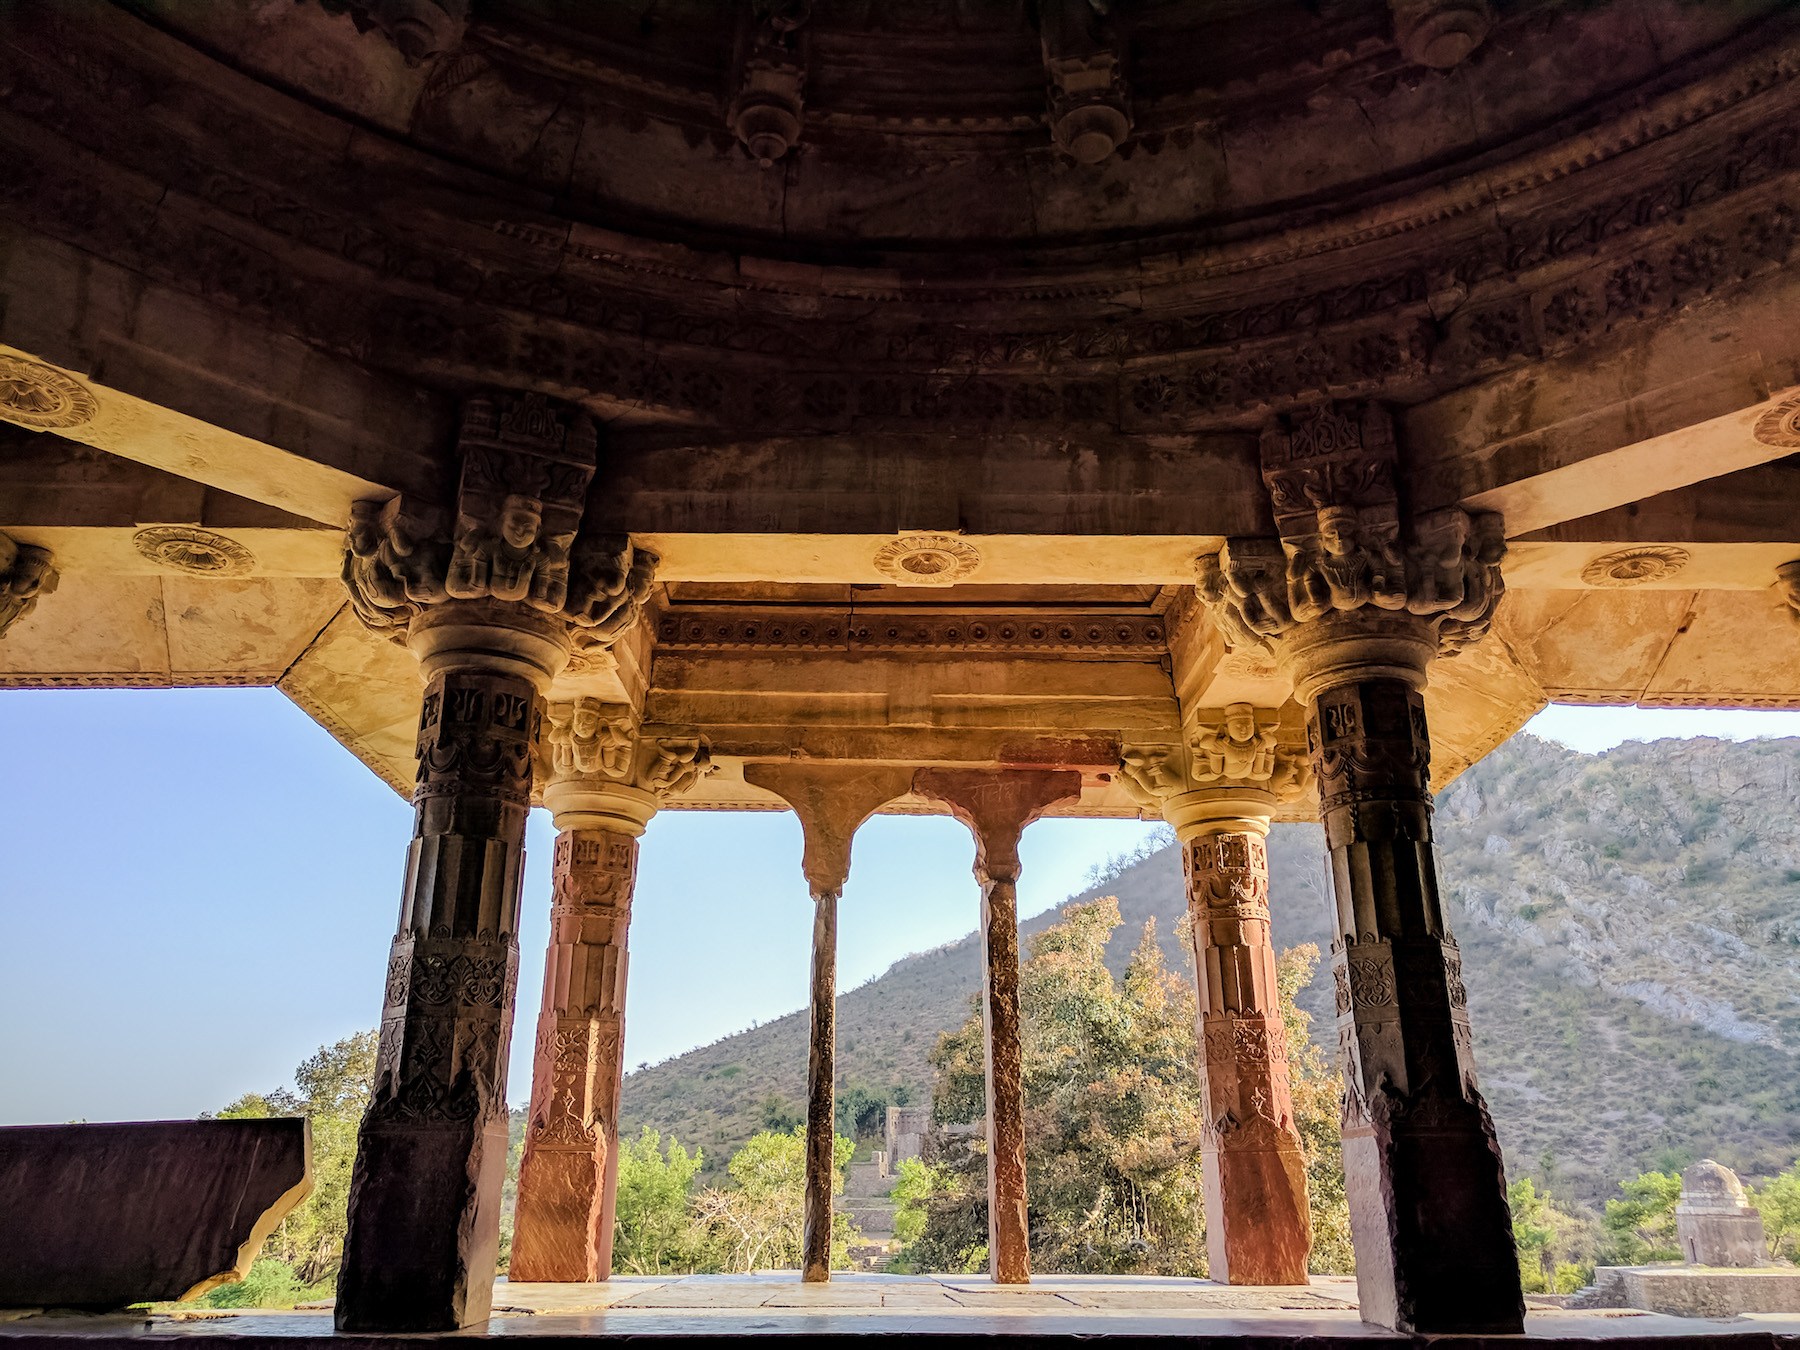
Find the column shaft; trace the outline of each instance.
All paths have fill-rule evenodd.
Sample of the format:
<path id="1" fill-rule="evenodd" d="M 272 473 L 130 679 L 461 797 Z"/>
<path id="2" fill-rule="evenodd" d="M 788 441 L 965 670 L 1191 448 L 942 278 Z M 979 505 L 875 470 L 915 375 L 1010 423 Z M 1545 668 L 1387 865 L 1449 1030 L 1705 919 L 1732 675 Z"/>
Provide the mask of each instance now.
<path id="1" fill-rule="evenodd" d="M 514 1281 L 585 1282 L 611 1277 L 630 910 L 639 842 L 629 834 L 599 829 L 564 830 L 556 841 L 550 942 L 546 957 L 544 994 L 537 1031 L 530 1111 L 520 1174 L 509 1279 Z"/>
<path id="2" fill-rule="evenodd" d="M 808 1282 L 829 1281 L 833 1224 L 833 1196 L 835 1173 L 834 1075 L 835 1071 L 835 978 L 839 892 L 821 889 L 814 892 L 815 914 L 812 943 L 803 1243 L 803 1279 Z"/>
<path id="3" fill-rule="evenodd" d="M 1198 1026 L 1208 1127 L 1203 1152 L 1209 1270 L 1212 1280 L 1247 1285 L 1306 1284 L 1311 1231 L 1304 1153 L 1293 1117 L 1284 1023 L 1280 1011 L 1268 907 L 1268 878 L 1265 835 L 1257 829 L 1203 830 L 1184 841 L 1183 853 L 1198 979 Z"/>
<path id="4" fill-rule="evenodd" d="M 1345 1082 L 1344 1161 L 1363 1318 L 1404 1331 L 1518 1333 L 1523 1327 L 1522 1297 L 1499 1148 L 1477 1081 L 1458 949 L 1445 924 L 1435 876 L 1428 783 L 1429 737 L 1417 679 L 1389 670 L 1362 677 L 1340 666 L 1317 683 L 1309 700 L 1309 733 L 1333 868 L 1338 927 L 1333 949 L 1338 1031 Z"/>
<path id="5" fill-rule="evenodd" d="M 982 946 L 985 977 L 983 1005 L 987 1123 L 990 1275 L 996 1283 L 1027 1284 L 1030 1276 L 1026 1154 L 1024 1124 L 1022 1025 L 1019 986 L 1020 965 L 1015 877 L 989 874 L 982 876 Z"/>
<path id="6" fill-rule="evenodd" d="M 542 720 L 535 684 L 519 675 L 456 668 L 431 677 L 423 701 L 413 839 L 390 961 L 372 1098 L 360 1128 L 349 1199 L 349 1227 L 338 1285 L 336 1321 L 340 1331 L 453 1330 L 488 1318 L 509 1139 L 505 1090 L 517 962 L 516 924 L 534 750 Z"/>

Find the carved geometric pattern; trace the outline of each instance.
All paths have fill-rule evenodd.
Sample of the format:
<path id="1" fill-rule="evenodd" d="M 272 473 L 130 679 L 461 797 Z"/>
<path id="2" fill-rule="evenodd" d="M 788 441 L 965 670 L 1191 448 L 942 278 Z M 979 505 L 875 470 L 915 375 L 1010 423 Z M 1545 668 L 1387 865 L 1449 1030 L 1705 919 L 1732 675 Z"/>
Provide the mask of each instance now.
<path id="1" fill-rule="evenodd" d="M 716 650 L 770 648 L 876 651 L 943 650 L 1029 655 L 1035 652 L 1059 655 L 1075 651 L 1154 659 L 1167 653 L 1167 629 L 1161 618 L 1136 614 L 1031 614 L 976 612 L 951 615 L 893 615 L 864 611 L 853 616 L 834 610 L 767 609 L 745 615 L 740 608 L 718 610 L 683 605 L 663 617 L 658 626 L 658 647 L 676 650 Z"/>
<path id="2" fill-rule="evenodd" d="M 1581 580 L 1589 586 L 1610 588 L 1642 585 L 1661 580 L 1680 572 L 1691 559 L 1687 550 L 1670 545 L 1641 545 L 1614 551 L 1594 558 L 1582 569 Z"/>
<path id="3" fill-rule="evenodd" d="M 95 398 L 85 386 L 62 372 L 46 365 L 14 356 L 0 354 L 0 418 L 36 430 L 56 430 L 78 426 L 92 420 L 97 410 Z"/>
<path id="4" fill-rule="evenodd" d="M 220 534 L 194 526 L 166 525 L 143 528 L 134 534 L 132 544 L 139 554 L 162 567 L 195 575 L 218 577 L 242 576 L 254 567 L 254 556 L 245 546 Z"/>

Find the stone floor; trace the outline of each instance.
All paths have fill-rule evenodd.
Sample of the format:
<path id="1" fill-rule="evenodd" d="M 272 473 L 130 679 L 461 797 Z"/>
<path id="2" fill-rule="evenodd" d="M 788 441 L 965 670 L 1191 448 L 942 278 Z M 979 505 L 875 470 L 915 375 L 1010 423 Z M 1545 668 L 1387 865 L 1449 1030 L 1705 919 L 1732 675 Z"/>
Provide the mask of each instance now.
<path id="1" fill-rule="evenodd" d="M 491 1335 L 546 1337 L 633 1336 L 715 1338 L 762 1334 L 827 1339 L 970 1335 L 1061 1339 L 1167 1337 L 1241 1347 L 1283 1347 L 1336 1339 L 1411 1341 L 1364 1326 L 1356 1317 L 1353 1281 L 1317 1277 L 1309 1288 L 1229 1288 L 1205 1281 L 1146 1277 L 1043 1277 L 1025 1288 L 1000 1288 L 977 1276 L 845 1275 L 823 1286 L 803 1286 L 792 1272 L 745 1276 L 623 1277 L 597 1285 L 497 1284 Z M 103 1342 L 226 1337 L 240 1346 L 332 1334 L 329 1305 L 314 1305 L 291 1312 L 252 1311 L 119 1316 L 35 1316 L 0 1323 L 0 1350 L 23 1350 L 31 1343 L 83 1341 L 82 1350 L 98 1350 Z M 1636 1341 L 1800 1350 L 1800 1313 L 1707 1321 L 1617 1310 L 1575 1312 L 1539 1308 L 1528 1315 L 1527 1339 L 1542 1344 L 1574 1344 L 1605 1339 L 1617 1350 Z M 1483 1344 L 1479 1338 L 1437 1338 L 1433 1347 Z"/>

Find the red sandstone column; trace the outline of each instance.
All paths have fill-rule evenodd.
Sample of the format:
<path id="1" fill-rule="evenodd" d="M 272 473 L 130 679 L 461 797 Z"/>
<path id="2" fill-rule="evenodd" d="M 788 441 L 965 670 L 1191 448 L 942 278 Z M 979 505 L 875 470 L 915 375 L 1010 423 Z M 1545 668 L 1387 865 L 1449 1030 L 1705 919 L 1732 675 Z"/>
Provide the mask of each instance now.
<path id="1" fill-rule="evenodd" d="M 781 796 L 795 810 L 804 834 L 803 870 L 813 901 L 804 1208 L 802 1251 L 803 1279 L 807 1282 L 829 1281 L 835 1186 L 835 983 L 838 903 L 849 872 L 852 842 L 856 829 L 880 807 L 911 789 L 910 771 L 859 765 L 781 763 L 748 765 L 745 770 L 746 781 Z"/>
<path id="2" fill-rule="evenodd" d="M 628 932 L 639 841 L 630 833 L 597 829 L 569 829 L 559 834 L 555 847 L 551 930 L 535 1049 L 531 1100 L 521 1169 L 509 1279 L 515 1282 L 576 1282 L 608 1280 L 612 1271 Z"/>
<path id="3" fill-rule="evenodd" d="M 1272 800 L 1251 791 L 1229 800 L 1201 791 L 1171 802 L 1170 816 L 1179 823 L 1198 979 L 1198 1026 L 1208 1127 L 1203 1152 L 1209 1270 L 1212 1279 L 1242 1285 L 1306 1285 L 1311 1229 L 1304 1153 L 1293 1117 L 1284 1023 L 1280 1011 L 1269 917 L 1266 835 Z"/>
<path id="4" fill-rule="evenodd" d="M 1023 1116 L 1022 1052 L 1016 886 L 1020 871 L 1018 844 L 1024 827 L 1053 804 L 1079 798 L 1081 779 L 1076 771 L 981 771 L 922 769 L 914 778 L 915 791 L 944 802 L 974 833 L 976 841 L 975 875 L 982 889 L 982 930 L 985 979 L 983 1003 L 987 1105 L 990 1275 L 995 1283 L 1026 1284 L 1030 1277 L 1027 1163 Z"/>

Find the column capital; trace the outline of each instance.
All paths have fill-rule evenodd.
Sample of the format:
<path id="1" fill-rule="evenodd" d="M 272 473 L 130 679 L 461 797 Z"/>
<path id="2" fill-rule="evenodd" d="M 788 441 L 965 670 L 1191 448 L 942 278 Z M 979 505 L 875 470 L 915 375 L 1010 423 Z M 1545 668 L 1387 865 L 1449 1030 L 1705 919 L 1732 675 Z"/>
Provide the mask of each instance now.
<path id="1" fill-rule="evenodd" d="M 1264 427 L 1260 443 L 1263 473 L 1277 529 L 1275 537 L 1236 537 L 1196 560 L 1196 590 L 1213 608 L 1231 646 L 1263 647 L 1282 659 L 1317 665 L 1313 651 L 1363 634 L 1433 654 L 1451 655 L 1485 636 L 1505 588 L 1500 565 L 1505 553 L 1503 522 L 1497 513 L 1446 507 L 1413 513 L 1401 498 L 1398 453 L 1391 418 L 1380 404 L 1333 402 L 1276 418 Z M 1423 669 L 1410 655 L 1398 664 Z"/>
<path id="2" fill-rule="evenodd" d="M 707 739 L 696 732 L 674 731 L 646 734 L 636 711 L 628 704 L 609 704 L 588 696 L 550 704 L 539 770 L 545 781 L 543 797 L 558 830 L 605 829 L 638 837 L 664 801 L 684 793 L 714 768 Z"/>
<path id="3" fill-rule="evenodd" d="M 59 579 L 51 551 L 45 548 L 18 542 L 0 532 L 0 637 L 15 622 L 33 612 L 39 596 L 56 591 Z"/>
<path id="4" fill-rule="evenodd" d="M 1152 745 L 1128 744 L 1122 748 L 1119 772 L 1122 786 L 1144 811 L 1160 814 L 1175 827 L 1180 839 L 1225 828 L 1266 831 L 1268 821 L 1280 804 L 1304 792 L 1311 784 L 1311 771 L 1305 746 L 1281 742 L 1279 709 L 1236 703 L 1197 714 L 1183 743 Z"/>
<path id="5" fill-rule="evenodd" d="M 372 630 L 425 654 L 495 645 L 481 630 L 541 634 L 548 647 L 532 656 L 561 670 L 571 650 L 587 655 L 605 652 L 637 619 L 654 583 L 657 555 L 634 547 L 628 535 L 584 528 L 588 490 L 596 467 L 596 435 L 590 418 L 578 409 L 532 393 L 492 392 L 465 402 L 457 443 L 462 468 L 453 504 L 405 496 L 353 503 L 342 575 L 356 615 Z"/>
<path id="6" fill-rule="evenodd" d="M 876 765 L 795 762 L 746 765 L 745 782 L 777 794 L 793 809 L 802 826 L 804 845 L 802 869 L 813 897 L 840 894 L 847 880 L 855 831 L 886 803 L 909 793 L 912 785 L 912 770 Z"/>

